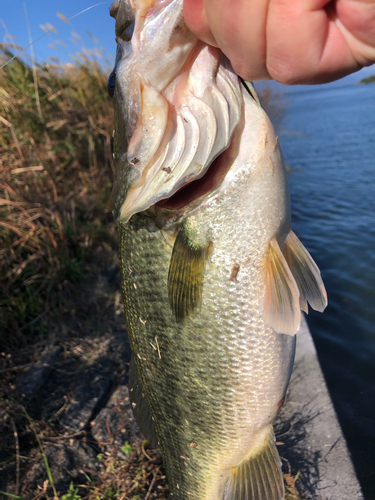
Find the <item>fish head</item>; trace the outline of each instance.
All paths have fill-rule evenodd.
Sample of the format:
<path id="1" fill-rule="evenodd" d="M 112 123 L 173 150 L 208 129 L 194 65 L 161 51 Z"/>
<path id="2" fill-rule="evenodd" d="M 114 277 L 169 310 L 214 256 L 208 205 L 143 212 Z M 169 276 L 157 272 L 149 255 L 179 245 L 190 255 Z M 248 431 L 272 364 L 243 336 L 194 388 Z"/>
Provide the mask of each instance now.
<path id="1" fill-rule="evenodd" d="M 126 222 L 135 214 L 164 203 L 192 182 L 203 177 L 213 162 L 230 144 L 232 135 L 241 120 L 242 97 L 237 75 L 233 71 L 228 60 L 219 50 L 200 41 L 187 27 L 183 17 L 182 0 L 114 0 L 109 13 L 116 19 L 117 53 L 115 67 L 109 79 L 109 91 L 113 94 L 115 109 L 115 152 L 116 174 L 113 198 L 115 220 Z"/>

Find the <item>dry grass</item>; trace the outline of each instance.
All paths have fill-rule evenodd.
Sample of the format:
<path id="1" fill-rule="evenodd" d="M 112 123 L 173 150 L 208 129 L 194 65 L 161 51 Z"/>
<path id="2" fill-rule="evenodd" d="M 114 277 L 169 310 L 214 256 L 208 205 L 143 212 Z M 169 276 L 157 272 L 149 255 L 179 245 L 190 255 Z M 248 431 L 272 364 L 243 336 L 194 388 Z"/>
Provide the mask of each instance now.
<path id="1" fill-rule="evenodd" d="M 101 461 L 101 467 L 102 473 L 99 480 L 96 485 L 88 484 L 84 496 L 85 500 L 108 500 L 112 499 L 125 500 L 131 499 L 136 500 L 165 500 L 168 496 L 168 486 L 166 480 L 165 472 L 160 451 L 148 448 L 147 442 L 140 438 L 131 446 L 129 445 L 130 452 L 125 460 L 115 458 L 113 454 L 103 454 Z"/>
<path id="2" fill-rule="evenodd" d="M 99 242 L 108 239 L 107 226 L 111 222 L 110 195 L 113 174 L 113 164 L 111 152 L 111 136 L 113 124 L 112 104 L 107 94 L 105 75 L 97 64 L 87 59 L 80 64 L 57 67 L 47 64 L 38 67 L 37 76 L 41 113 L 38 112 L 32 69 L 18 58 L 0 71 L 0 170 L 1 174 L 0 213 L 1 280 L 2 340 L 6 348 L 26 342 L 30 335 L 43 332 L 51 319 L 61 316 L 66 297 L 71 291 L 70 285 L 82 280 L 89 260 Z"/>

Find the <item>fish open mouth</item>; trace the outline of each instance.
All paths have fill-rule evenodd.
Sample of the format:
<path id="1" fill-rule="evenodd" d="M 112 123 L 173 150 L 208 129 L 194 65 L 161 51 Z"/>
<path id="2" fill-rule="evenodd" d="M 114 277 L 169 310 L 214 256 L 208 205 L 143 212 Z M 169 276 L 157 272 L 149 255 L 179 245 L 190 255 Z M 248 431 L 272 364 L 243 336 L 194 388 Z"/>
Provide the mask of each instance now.
<path id="1" fill-rule="evenodd" d="M 239 140 L 244 124 L 242 118 L 236 129 L 236 134 L 233 134 L 229 147 L 214 159 L 205 172 L 201 177 L 183 186 L 175 193 L 171 196 L 160 201 L 155 204 L 158 207 L 170 210 L 179 210 L 183 208 L 196 200 L 209 194 L 219 187 L 225 178 L 231 168 L 233 161 L 237 156 L 237 150 L 239 146 Z M 257 96 L 253 94 L 244 81 L 240 78 L 241 83 L 251 97 L 259 103 Z"/>
<path id="2" fill-rule="evenodd" d="M 179 210 L 190 204 L 196 200 L 209 194 L 219 187 L 230 169 L 235 153 L 234 154 L 235 144 L 231 144 L 228 149 L 219 155 L 211 164 L 203 176 L 198 179 L 191 182 L 182 187 L 170 197 L 157 202 L 155 205 L 160 208 L 164 208 L 170 210 Z"/>

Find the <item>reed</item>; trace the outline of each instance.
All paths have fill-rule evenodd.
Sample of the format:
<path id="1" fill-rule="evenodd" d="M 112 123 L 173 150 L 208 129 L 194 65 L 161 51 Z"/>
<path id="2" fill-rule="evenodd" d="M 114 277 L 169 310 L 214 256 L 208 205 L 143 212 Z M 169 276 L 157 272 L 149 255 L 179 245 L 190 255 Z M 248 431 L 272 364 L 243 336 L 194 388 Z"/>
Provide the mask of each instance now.
<path id="1" fill-rule="evenodd" d="M 0 302 L 2 313 L 2 341 L 7 345 L 27 341 L 28 336 L 45 331 L 48 323 L 61 314 L 70 286 L 82 280 L 90 257 L 101 240 L 108 238 L 107 227 L 111 222 L 110 194 L 114 168 L 111 150 L 113 107 L 106 88 L 106 75 L 97 62 L 81 54 L 81 62 L 77 59 L 75 64 L 57 65 L 46 63 L 37 66 L 35 83 L 32 69 L 24 60 L 17 58 L 0 72 L 0 190 L 0 257 L 1 263 Z M 3 48 L 0 59 L 11 58 L 11 53 Z M 38 91 L 40 108 L 36 96 L 36 87 Z"/>

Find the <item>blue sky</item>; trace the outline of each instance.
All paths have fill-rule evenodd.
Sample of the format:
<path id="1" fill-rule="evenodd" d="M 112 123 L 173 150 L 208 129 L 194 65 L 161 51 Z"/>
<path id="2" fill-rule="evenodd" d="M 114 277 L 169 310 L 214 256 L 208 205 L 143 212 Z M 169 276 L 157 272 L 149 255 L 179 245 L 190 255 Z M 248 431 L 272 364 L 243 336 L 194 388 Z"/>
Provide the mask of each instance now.
<path id="1" fill-rule="evenodd" d="M 109 8 L 111 1 L 93 8 L 72 19 L 69 24 L 64 24 L 57 29 L 58 34 L 51 33 L 33 44 L 36 59 L 40 62 L 52 57 L 58 58 L 63 62 L 73 61 L 70 56 L 83 49 L 104 48 L 109 58 L 115 55 L 114 26 L 114 21 L 109 15 Z M 34 41 L 45 32 L 40 26 L 48 23 L 55 27 L 63 21 L 56 14 L 60 13 L 68 18 L 95 4 L 95 0 L 0 0 L 0 42 L 7 42 L 14 41 L 14 43 L 23 47 L 29 44 L 27 24 L 24 8 L 25 3 L 27 8 L 32 38 Z M 94 42 L 88 34 L 88 30 L 99 43 Z M 25 54 L 30 54 L 29 48 Z M 15 38 L 10 39 L 8 34 Z"/>
<path id="2" fill-rule="evenodd" d="M 65 23 L 57 29 L 59 34 L 51 33 L 33 44 L 36 60 L 40 62 L 47 60 L 51 57 L 59 58 L 62 63 L 72 61 L 71 56 L 84 49 L 89 50 L 98 49 L 106 54 L 108 61 L 107 66 L 111 66 L 115 52 L 114 29 L 114 21 L 109 15 L 109 8 L 111 1 L 95 7 L 71 20 L 69 25 Z M 25 47 L 29 42 L 27 25 L 24 7 L 26 3 L 32 37 L 34 41 L 44 33 L 41 25 L 46 27 L 47 23 L 55 27 L 62 22 L 56 13 L 60 13 L 68 18 L 77 14 L 81 11 L 90 7 L 96 3 L 94 0 L 65 0 L 61 1 L 55 0 L 0 0 L 0 42 L 9 42 L 13 40 L 15 44 Z M 327 85 L 331 86 L 342 85 L 355 83 L 364 77 L 375 73 L 375 66 L 372 66 L 342 80 Z M 298 91 L 297 87 L 290 88 L 273 84 L 277 89 L 288 93 Z M 97 41 L 93 41 L 89 35 L 88 30 Z M 30 48 L 24 53 L 30 55 Z M 15 38 L 10 39 L 8 34 Z M 303 89 L 309 90 L 308 86 Z"/>

